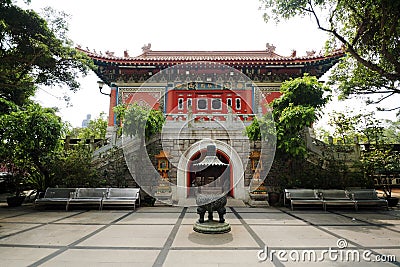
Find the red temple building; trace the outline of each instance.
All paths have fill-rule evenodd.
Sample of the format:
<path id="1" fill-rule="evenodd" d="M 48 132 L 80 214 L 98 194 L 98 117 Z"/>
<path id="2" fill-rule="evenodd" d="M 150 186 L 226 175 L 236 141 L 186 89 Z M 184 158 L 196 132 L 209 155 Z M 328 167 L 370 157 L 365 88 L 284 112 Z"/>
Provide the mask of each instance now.
<path id="1" fill-rule="evenodd" d="M 228 120 L 228 113 L 235 114 L 235 120 L 243 122 L 250 121 L 255 114 L 265 113 L 268 108 L 265 104 L 280 96 L 280 86 L 283 81 L 302 76 L 307 73 L 319 78 L 343 57 L 344 53 L 341 49 L 325 55 L 308 52 L 306 56 L 297 56 L 295 50 L 289 57 L 276 54 L 274 45 L 267 44 L 266 49 L 258 51 L 152 51 L 150 43 L 142 48 L 142 54 L 131 57 L 126 50 L 123 57 L 116 57 L 113 52 L 98 53 L 77 47 L 91 58 L 97 67 L 96 73 L 101 80 L 111 87 L 108 131 L 112 132 L 116 123 L 113 109 L 116 105 L 134 103 L 163 111 L 169 121 L 182 125 L 190 121 L 207 123 L 215 120 L 220 124 Z M 221 129 L 205 127 L 195 141 L 187 138 L 181 142 L 171 141 L 171 151 L 166 151 L 177 168 L 172 167 L 168 174 L 172 184 L 184 187 L 188 187 L 195 182 L 196 175 L 190 174 L 190 162 L 184 159 L 175 151 L 184 149 L 185 158 L 192 159 L 198 158 L 200 150 L 204 150 L 207 144 L 193 147 L 202 138 L 211 137 L 216 140 L 218 157 L 225 163 L 230 164 L 231 196 L 240 199 L 247 199 L 251 175 L 244 175 L 246 168 L 243 158 L 250 158 L 242 152 L 243 127 L 236 130 L 235 141 L 229 142 Z M 175 189 L 173 198 L 178 199 L 190 196 L 190 190 Z M 171 135 L 175 138 L 179 134 L 171 130 Z M 193 130 L 188 127 L 186 137 Z M 228 126 L 234 132 L 235 126 Z"/>

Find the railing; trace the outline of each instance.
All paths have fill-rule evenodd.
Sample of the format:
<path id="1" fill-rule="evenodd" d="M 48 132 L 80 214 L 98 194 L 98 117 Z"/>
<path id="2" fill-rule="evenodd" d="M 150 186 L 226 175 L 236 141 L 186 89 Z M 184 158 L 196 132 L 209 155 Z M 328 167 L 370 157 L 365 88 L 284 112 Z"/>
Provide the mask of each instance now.
<path id="1" fill-rule="evenodd" d="M 166 119 L 170 121 L 181 122 L 189 121 L 193 121 L 196 123 L 210 122 L 214 121 L 241 122 L 249 121 L 251 122 L 255 116 L 255 114 L 217 114 L 202 113 L 190 114 L 183 114 L 177 113 L 175 114 L 166 114 Z"/>

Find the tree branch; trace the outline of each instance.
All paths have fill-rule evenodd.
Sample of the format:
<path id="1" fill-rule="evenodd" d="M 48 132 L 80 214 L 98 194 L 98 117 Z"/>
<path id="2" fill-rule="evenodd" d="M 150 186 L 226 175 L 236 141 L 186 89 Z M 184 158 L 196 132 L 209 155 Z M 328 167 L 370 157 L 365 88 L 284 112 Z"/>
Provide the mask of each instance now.
<path id="1" fill-rule="evenodd" d="M 396 93 L 394 92 L 391 93 L 381 98 L 376 101 L 371 102 L 371 104 L 378 104 L 382 102 L 384 100 L 390 97 L 391 96 L 392 96 Z"/>
<path id="2" fill-rule="evenodd" d="M 372 62 L 365 59 L 360 55 L 357 52 L 353 45 L 348 42 L 343 36 L 339 34 L 335 28 L 333 22 L 334 14 L 337 10 L 336 7 L 329 18 L 329 22 L 331 26 L 331 29 L 328 29 L 322 26 L 318 17 L 315 11 L 311 0 L 308 1 L 309 8 L 316 21 L 318 28 L 323 31 L 333 34 L 336 38 L 346 46 L 347 52 L 363 65 L 369 69 L 376 72 L 382 76 L 390 80 L 395 81 L 400 80 L 400 73 L 390 73 L 386 71 L 382 68 Z"/>

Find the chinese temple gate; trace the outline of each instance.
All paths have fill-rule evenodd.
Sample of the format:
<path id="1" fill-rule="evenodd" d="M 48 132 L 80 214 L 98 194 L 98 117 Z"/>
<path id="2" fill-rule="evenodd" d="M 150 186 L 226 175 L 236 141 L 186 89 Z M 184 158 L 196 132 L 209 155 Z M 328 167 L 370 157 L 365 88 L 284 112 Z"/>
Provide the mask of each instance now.
<path id="1" fill-rule="evenodd" d="M 150 44 L 143 47 L 142 55 L 131 57 L 126 50 L 123 57 L 116 57 L 113 52 L 98 53 L 77 47 L 77 49 L 87 54 L 97 66 L 96 75 L 111 88 L 108 127 L 108 132 L 113 131 L 116 123 L 113 108 L 117 105 L 134 103 L 163 111 L 169 122 L 183 123 L 190 120 L 203 122 L 214 121 L 223 122 L 228 120 L 228 114 L 232 113 L 243 122 L 250 121 L 255 114 L 265 113 L 267 108 L 265 104 L 280 96 L 280 86 L 282 82 L 291 78 L 301 77 L 305 72 L 319 78 L 343 57 L 344 53 L 341 49 L 325 55 L 308 52 L 306 56 L 296 56 L 295 50 L 289 57 L 276 54 L 274 45 L 267 44 L 266 49 L 258 51 L 153 51 Z M 170 147 L 172 151 L 166 151 L 173 157 L 169 160 L 179 168 L 171 167 L 169 178 L 173 184 L 184 187 L 188 187 L 197 180 L 190 172 L 191 163 L 177 154 L 177 150 L 185 150 L 185 158 L 191 159 L 196 158 L 200 150 L 205 150 L 207 143 L 193 148 L 193 144 L 208 136 L 213 136 L 218 155 L 230 155 L 223 160 L 231 167 L 229 180 L 236 186 L 228 193 L 235 198 L 245 199 L 247 195 L 245 187 L 249 186 L 250 181 L 242 177 L 247 167 L 243 165 L 244 152 L 243 128 L 237 130 L 232 126 L 229 130 L 238 132 L 234 135 L 234 141 L 230 142 L 221 129 L 213 128 L 202 129 L 196 140 L 171 141 L 166 147 Z M 171 191 L 178 198 L 190 196 L 190 189 L 177 192 Z M 190 136 L 190 129 L 186 129 L 187 132 L 185 136 Z M 256 87 L 262 96 L 254 92 Z M 179 134 L 171 130 L 171 136 Z"/>

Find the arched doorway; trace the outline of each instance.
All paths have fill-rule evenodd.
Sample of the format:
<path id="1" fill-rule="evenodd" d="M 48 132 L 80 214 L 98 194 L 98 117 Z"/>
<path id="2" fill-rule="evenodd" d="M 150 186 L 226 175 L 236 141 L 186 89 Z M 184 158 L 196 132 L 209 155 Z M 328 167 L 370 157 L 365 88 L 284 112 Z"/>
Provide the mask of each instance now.
<path id="1" fill-rule="evenodd" d="M 221 162 L 226 164 L 228 166 L 211 166 L 198 171 L 192 166 L 197 162 L 201 162 L 204 158 L 207 150 L 203 150 L 199 151 L 192 156 L 189 161 L 187 169 L 187 182 L 188 186 L 187 190 L 187 197 L 194 197 L 196 191 L 206 190 L 210 193 L 214 193 L 218 194 L 224 191 L 223 188 L 229 188 L 228 195 L 232 197 L 234 196 L 232 171 L 232 167 L 229 158 L 226 154 L 219 150 L 216 151 L 216 156 Z"/>
<path id="2" fill-rule="evenodd" d="M 230 195 L 237 199 L 245 200 L 244 171 L 243 163 L 241 158 L 235 149 L 228 144 L 219 140 L 213 140 L 207 139 L 199 141 L 192 145 L 180 156 L 177 168 L 177 190 L 174 196 L 175 200 L 179 202 L 179 199 L 186 199 L 188 196 L 188 189 L 190 186 L 188 176 L 190 159 L 194 159 L 195 155 L 201 153 L 201 151 L 206 149 L 208 144 L 212 144 L 216 146 L 217 151 L 220 156 L 225 157 L 229 163 L 230 169 L 231 185 L 232 191 L 231 189 Z"/>

